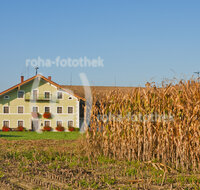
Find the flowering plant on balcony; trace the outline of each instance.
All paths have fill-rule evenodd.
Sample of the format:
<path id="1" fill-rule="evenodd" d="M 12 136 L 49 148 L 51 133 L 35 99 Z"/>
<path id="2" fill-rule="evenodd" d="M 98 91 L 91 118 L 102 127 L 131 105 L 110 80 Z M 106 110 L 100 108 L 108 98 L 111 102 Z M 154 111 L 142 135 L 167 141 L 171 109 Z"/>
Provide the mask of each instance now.
<path id="1" fill-rule="evenodd" d="M 2 131 L 5 132 L 11 131 L 11 129 L 9 127 L 5 126 L 3 126 Z"/>
<path id="2" fill-rule="evenodd" d="M 51 131 L 53 129 L 49 126 L 44 126 L 43 131 Z"/>
<path id="3" fill-rule="evenodd" d="M 59 125 L 56 127 L 57 132 L 58 131 L 61 132 L 65 130 L 63 126 Z"/>
<path id="4" fill-rule="evenodd" d="M 18 126 L 17 131 L 25 131 L 25 128 L 22 126 Z"/>
<path id="5" fill-rule="evenodd" d="M 39 118 L 39 113 L 35 112 L 32 112 L 31 114 L 33 118 Z"/>
<path id="6" fill-rule="evenodd" d="M 50 119 L 51 117 L 51 113 L 47 112 L 46 111 L 43 115 L 44 118 L 46 119 Z"/>

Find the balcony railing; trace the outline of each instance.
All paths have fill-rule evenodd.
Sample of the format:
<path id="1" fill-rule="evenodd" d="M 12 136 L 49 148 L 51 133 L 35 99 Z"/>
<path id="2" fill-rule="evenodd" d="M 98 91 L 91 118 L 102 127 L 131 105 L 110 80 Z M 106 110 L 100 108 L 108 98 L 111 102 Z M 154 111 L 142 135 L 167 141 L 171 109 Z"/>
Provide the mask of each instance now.
<path id="1" fill-rule="evenodd" d="M 39 94 L 35 95 L 28 93 L 26 94 L 25 95 L 25 100 L 28 101 L 53 101 L 58 102 L 58 100 L 56 96 L 54 96 L 51 94 L 48 96 L 43 95 L 45 94 Z"/>

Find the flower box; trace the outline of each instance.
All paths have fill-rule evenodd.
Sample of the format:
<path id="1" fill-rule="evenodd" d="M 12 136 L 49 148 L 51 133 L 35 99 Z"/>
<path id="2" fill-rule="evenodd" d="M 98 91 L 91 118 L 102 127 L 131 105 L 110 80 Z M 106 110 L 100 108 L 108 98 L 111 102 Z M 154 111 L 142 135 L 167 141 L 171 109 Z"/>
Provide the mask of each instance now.
<path id="1" fill-rule="evenodd" d="M 53 129 L 49 126 L 44 126 L 43 131 L 51 131 Z"/>
<path id="2" fill-rule="evenodd" d="M 51 113 L 49 113 L 45 112 L 43 115 L 44 118 L 46 119 L 50 119 L 51 117 Z"/>
<path id="3" fill-rule="evenodd" d="M 25 128 L 23 126 L 19 126 L 17 129 L 17 131 L 25 131 Z"/>
<path id="4" fill-rule="evenodd" d="M 72 127 L 68 127 L 68 130 L 71 132 L 79 132 L 81 130 L 78 128 Z"/>
<path id="5" fill-rule="evenodd" d="M 71 132 L 75 131 L 75 128 L 73 127 L 68 127 L 68 130 Z"/>
<path id="6" fill-rule="evenodd" d="M 57 126 L 56 129 L 57 131 L 61 132 L 65 130 L 63 126 Z"/>
<path id="7" fill-rule="evenodd" d="M 8 132 L 12 130 L 8 127 L 6 126 L 3 126 L 2 131 L 4 132 Z"/>

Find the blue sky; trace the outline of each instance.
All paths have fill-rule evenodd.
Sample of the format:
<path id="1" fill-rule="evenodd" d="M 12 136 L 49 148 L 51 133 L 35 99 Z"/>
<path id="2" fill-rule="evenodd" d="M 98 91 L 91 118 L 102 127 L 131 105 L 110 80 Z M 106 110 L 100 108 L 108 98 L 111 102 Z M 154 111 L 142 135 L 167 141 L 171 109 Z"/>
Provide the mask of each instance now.
<path id="1" fill-rule="evenodd" d="M 25 61 L 29 58 L 33 59 L 39 57 L 53 60 L 58 56 L 76 58 L 86 56 L 91 59 L 100 56 L 104 59 L 104 68 L 64 68 L 58 67 L 44 68 L 40 68 L 39 72 L 46 76 L 52 75 L 53 80 L 61 84 L 69 84 L 72 74 L 72 84 L 77 85 L 82 83 L 78 75 L 82 72 L 86 74 L 91 85 L 112 85 L 116 84 L 122 86 L 142 86 L 148 81 L 154 81 L 158 83 L 166 79 L 179 78 L 188 78 L 192 76 L 194 71 L 200 71 L 200 1 L 195 0 L 191 1 L 179 0 L 115 0 L 53 0 L 17 0 L 0 0 L 0 62 L 1 66 L 0 79 L 1 83 L 0 88 L 1 91 L 19 82 L 21 73 L 26 77 L 34 75 L 34 68 L 26 68 Z"/>

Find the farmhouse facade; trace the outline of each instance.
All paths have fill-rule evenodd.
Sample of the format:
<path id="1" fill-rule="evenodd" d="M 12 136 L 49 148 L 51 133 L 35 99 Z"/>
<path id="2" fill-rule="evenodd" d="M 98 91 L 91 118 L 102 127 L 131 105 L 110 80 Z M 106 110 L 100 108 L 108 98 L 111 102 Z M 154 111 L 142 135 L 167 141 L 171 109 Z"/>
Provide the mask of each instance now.
<path id="1" fill-rule="evenodd" d="M 0 93 L 0 131 L 4 127 L 8 127 L 13 130 L 17 129 L 19 127 L 23 127 L 27 130 L 38 131 L 43 130 L 44 127 L 49 127 L 53 129 L 51 130 L 56 130 L 57 127 L 60 126 L 64 127 L 65 131 L 68 131 L 69 127 L 80 128 L 80 102 L 85 100 L 85 99 L 74 94 L 70 91 L 64 88 L 51 80 L 51 76 L 47 78 L 41 75 L 37 75 L 24 81 L 24 77 L 21 75 L 21 82 L 18 84 Z"/>

